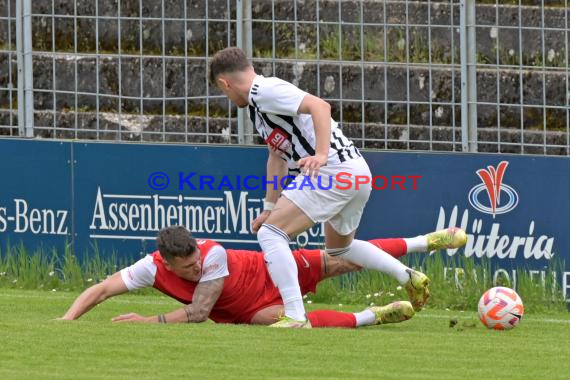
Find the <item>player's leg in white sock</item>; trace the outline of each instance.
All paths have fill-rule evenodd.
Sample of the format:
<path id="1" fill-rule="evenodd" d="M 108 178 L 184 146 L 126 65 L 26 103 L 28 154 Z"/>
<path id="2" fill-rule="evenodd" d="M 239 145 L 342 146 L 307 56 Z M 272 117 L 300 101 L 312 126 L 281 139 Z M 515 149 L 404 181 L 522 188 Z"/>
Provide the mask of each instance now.
<path id="1" fill-rule="evenodd" d="M 372 325 L 376 323 L 376 315 L 370 310 L 367 309 L 361 312 L 353 313 L 355 317 L 356 321 L 356 327 Z"/>
<path id="2" fill-rule="evenodd" d="M 306 320 L 305 311 L 298 280 L 298 269 L 289 246 L 289 238 L 287 234 L 280 229 L 272 225 L 267 224 L 263 224 L 257 234 L 259 243 L 264 253 L 264 256 L 268 271 L 274 283 L 278 289 L 284 303 L 285 311 L 285 315 L 296 320 L 301 321 Z"/>
<path id="3" fill-rule="evenodd" d="M 409 268 L 403 264 L 398 260 L 379 248 L 369 242 L 355 239 L 349 247 L 344 248 L 326 249 L 327 253 L 332 256 L 337 256 L 347 260 L 364 268 L 375 270 L 389 275 L 397 279 L 398 282 L 403 285 L 411 278 L 408 272 Z"/>
<path id="4" fill-rule="evenodd" d="M 412 238 L 405 238 L 403 239 L 405 242 L 407 246 L 407 253 L 424 252 L 428 251 L 428 240 L 426 236 L 424 235 L 420 235 Z"/>

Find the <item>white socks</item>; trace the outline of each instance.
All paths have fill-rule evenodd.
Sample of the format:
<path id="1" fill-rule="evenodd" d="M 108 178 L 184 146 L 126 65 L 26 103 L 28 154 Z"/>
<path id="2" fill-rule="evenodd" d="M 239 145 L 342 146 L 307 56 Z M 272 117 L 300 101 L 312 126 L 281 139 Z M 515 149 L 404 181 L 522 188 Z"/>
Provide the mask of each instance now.
<path id="1" fill-rule="evenodd" d="M 375 324 L 376 320 L 375 314 L 370 310 L 366 310 L 357 313 L 353 313 L 356 319 L 356 327 L 365 326 Z"/>
<path id="2" fill-rule="evenodd" d="M 407 246 L 407 253 L 422 252 L 427 252 L 428 247 L 428 243 L 427 238 L 425 235 L 420 235 L 413 238 L 405 238 L 403 239 L 405 242 Z"/>
<path id="3" fill-rule="evenodd" d="M 290 240 L 286 233 L 273 225 L 263 224 L 257 233 L 258 241 L 264 253 L 264 256 L 268 271 L 283 300 L 285 309 L 285 315 L 298 321 L 305 321 L 306 319 L 302 296 L 299 284 L 297 266 L 288 243 Z"/>
<path id="4" fill-rule="evenodd" d="M 350 247 L 334 249 L 326 249 L 327 253 L 332 256 L 339 256 L 355 264 L 365 268 L 383 272 L 395 278 L 402 285 L 406 283 L 410 277 L 407 271 L 409 268 L 407 267 L 398 260 L 384 251 L 369 242 L 355 239 L 352 243 Z"/>

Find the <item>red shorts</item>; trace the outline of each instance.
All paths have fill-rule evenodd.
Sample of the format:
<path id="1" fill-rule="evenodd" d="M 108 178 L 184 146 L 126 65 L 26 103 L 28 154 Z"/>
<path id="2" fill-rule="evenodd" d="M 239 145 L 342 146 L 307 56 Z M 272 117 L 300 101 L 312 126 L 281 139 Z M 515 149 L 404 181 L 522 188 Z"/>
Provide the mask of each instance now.
<path id="1" fill-rule="evenodd" d="M 315 293 L 318 284 L 322 279 L 322 274 L 321 267 L 322 265 L 321 250 L 309 250 L 301 249 L 293 252 L 296 263 L 297 264 L 299 281 L 302 294 L 304 295 L 310 292 Z"/>
<path id="2" fill-rule="evenodd" d="M 317 284 L 322 280 L 321 271 L 321 250 L 310 250 L 300 249 L 293 252 L 294 257 L 297 265 L 298 271 L 299 284 L 303 295 L 316 291 Z M 238 318 L 248 324 L 256 313 L 270 306 L 279 305 L 284 305 L 277 288 L 274 285 L 269 273 L 265 270 L 266 280 L 265 293 L 259 297 L 254 307 L 251 308 L 243 315 Z"/>

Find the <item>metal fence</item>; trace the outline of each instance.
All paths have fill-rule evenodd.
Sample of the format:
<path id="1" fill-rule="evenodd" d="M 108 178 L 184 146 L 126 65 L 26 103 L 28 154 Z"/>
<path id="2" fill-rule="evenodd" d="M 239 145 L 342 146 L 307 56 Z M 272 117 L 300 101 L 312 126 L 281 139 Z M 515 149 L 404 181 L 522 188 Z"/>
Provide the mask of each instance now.
<path id="1" fill-rule="evenodd" d="M 449 151 L 478 151 L 570 155 L 570 129 L 568 69 L 568 0 L 504 1 L 277 0 L 132 0 L 86 0 L 66 1 L 44 0 L 0 0 L 0 135 L 101 140 L 254 144 L 259 141 L 242 111 L 235 108 L 207 80 L 207 59 L 222 47 L 238 45 L 248 52 L 259 74 L 279 76 L 331 102 L 335 118 L 342 122 L 343 129 L 361 148 Z"/>

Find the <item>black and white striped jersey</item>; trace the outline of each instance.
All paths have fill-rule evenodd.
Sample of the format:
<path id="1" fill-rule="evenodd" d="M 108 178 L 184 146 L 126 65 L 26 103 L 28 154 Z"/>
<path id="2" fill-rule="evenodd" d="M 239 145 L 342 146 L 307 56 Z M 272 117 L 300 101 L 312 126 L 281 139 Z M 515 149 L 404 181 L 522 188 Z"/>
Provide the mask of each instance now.
<path id="1" fill-rule="evenodd" d="M 254 80 L 249 95 L 249 115 L 252 122 L 263 139 L 273 149 L 280 152 L 282 157 L 288 161 L 289 168 L 293 169 L 297 167 L 296 163 L 300 158 L 315 155 L 316 139 L 314 127 L 311 115 L 297 113 L 300 105 L 307 93 L 290 83 L 275 77 L 268 78 L 258 75 Z M 341 163 L 361 156 L 360 152 L 349 139 L 344 136 L 336 121 L 331 118 L 331 144 L 328 157 L 328 164 L 332 165 Z"/>

